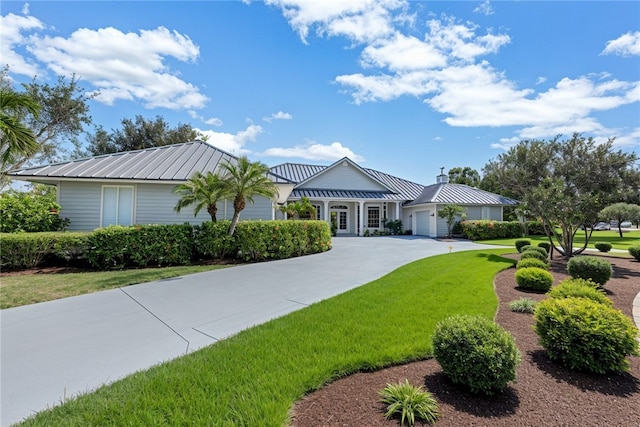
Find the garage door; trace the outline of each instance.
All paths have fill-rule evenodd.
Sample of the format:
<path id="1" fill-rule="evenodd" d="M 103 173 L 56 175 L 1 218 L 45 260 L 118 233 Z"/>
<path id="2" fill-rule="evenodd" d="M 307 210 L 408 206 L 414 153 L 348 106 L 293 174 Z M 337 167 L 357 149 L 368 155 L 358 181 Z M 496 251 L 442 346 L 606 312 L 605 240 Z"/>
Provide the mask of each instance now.
<path id="1" fill-rule="evenodd" d="M 416 230 L 415 234 L 425 236 L 429 236 L 429 225 L 430 211 L 420 211 L 416 213 Z"/>

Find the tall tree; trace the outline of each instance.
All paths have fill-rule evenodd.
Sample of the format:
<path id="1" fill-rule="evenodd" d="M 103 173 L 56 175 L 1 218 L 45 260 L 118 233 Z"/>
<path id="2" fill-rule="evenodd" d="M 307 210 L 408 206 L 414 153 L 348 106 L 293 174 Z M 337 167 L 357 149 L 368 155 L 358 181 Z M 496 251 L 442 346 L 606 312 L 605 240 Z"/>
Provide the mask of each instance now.
<path id="1" fill-rule="evenodd" d="M 464 184 L 473 187 L 478 187 L 480 183 L 480 174 L 474 169 L 468 166 L 464 167 L 456 167 L 449 170 L 448 174 L 450 183 L 460 184 Z"/>
<path id="2" fill-rule="evenodd" d="M 242 156 L 234 163 L 228 162 L 221 165 L 223 169 L 223 178 L 229 198 L 233 199 L 234 212 L 228 232 L 229 236 L 233 235 L 238 222 L 241 211 L 245 209 L 247 201 L 254 204 L 253 196 L 262 196 L 271 199 L 278 194 L 277 186 L 268 177 L 269 167 L 261 162 L 250 162 L 246 156 Z"/>
<path id="3" fill-rule="evenodd" d="M 14 158 L 29 156 L 39 148 L 33 131 L 26 126 L 19 120 L 19 116 L 24 116 L 24 110 L 37 117 L 40 107 L 35 101 L 25 94 L 18 93 L 8 88 L 0 87 L 0 174 L 6 175 L 6 165 L 11 165 Z"/>
<path id="4" fill-rule="evenodd" d="M 99 155 L 125 151 L 130 151 L 187 142 L 198 139 L 202 136 L 188 124 L 179 124 L 174 128 L 170 128 L 169 124 L 160 115 L 153 119 L 147 119 L 140 115 L 136 115 L 135 120 L 124 118 L 121 121 L 122 128 L 108 133 L 102 127 L 98 127 L 95 134 L 90 136 L 88 149 L 92 155 Z"/>
<path id="5" fill-rule="evenodd" d="M 600 210 L 609 204 L 627 198 L 640 188 L 640 172 L 635 163 L 637 159 L 636 154 L 613 150 L 613 139 L 599 145 L 593 138 L 586 138 L 576 133 L 568 140 L 561 140 L 557 137 L 549 141 L 524 141 L 492 161 L 484 168 L 485 174 L 492 177 L 491 182 L 498 187 L 497 191 L 523 201 L 525 209 L 542 221 L 548 233 L 550 241 L 561 254 L 568 257 L 583 252 L 593 231 L 589 228 L 597 221 Z M 583 226 L 585 230 L 585 242 L 583 248 L 575 249 L 573 243 L 575 235 Z"/>
<path id="6" fill-rule="evenodd" d="M 623 237 L 622 226 L 622 222 L 627 221 L 637 222 L 640 217 L 640 207 L 639 205 L 623 203 L 615 203 L 604 208 L 600 213 L 600 217 L 607 220 L 613 220 L 617 221 L 618 231 L 621 238 Z"/>
<path id="7" fill-rule="evenodd" d="M 91 123 L 88 101 L 98 94 L 87 95 L 79 85 L 76 77 L 72 75 L 71 80 L 60 76 L 55 85 L 44 84 L 37 82 L 35 78 L 29 84 L 22 84 L 23 91 L 18 93 L 31 99 L 33 103 L 41 107 L 35 115 L 33 109 L 21 109 L 15 118 L 33 133 L 38 149 L 12 156 L 5 166 L 8 170 L 18 168 L 30 162 L 44 163 L 60 160 L 68 156 L 70 151 L 66 144 L 71 142 L 75 148 L 80 146 L 79 136 L 84 130 L 84 126 Z M 8 77 L 9 68 L 5 67 L 0 73 L 0 86 L 3 90 L 12 89 L 12 82 Z"/>
<path id="8" fill-rule="evenodd" d="M 179 213 L 183 207 L 194 205 L 194 218 L 204 208 L 209 214 L 213 222 L 217 222 L 217 202 L 227 198 L 226 186 L 220 176 L 209 172 L 205 174 L 197 172 L 186 182 L 179 185 L 174 189 L 174 193 L 181 195 L 174 209 Z"/>

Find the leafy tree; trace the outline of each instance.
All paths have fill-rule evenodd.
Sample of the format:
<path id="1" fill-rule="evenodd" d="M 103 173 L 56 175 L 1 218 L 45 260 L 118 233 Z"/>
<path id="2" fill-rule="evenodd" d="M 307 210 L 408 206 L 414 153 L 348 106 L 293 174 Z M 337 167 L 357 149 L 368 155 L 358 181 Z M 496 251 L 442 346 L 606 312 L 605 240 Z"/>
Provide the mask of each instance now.
<path id="1" fill-rule="evenodd" d="M 100 126 L 96 128 L 95 134 L 89 136 L 89 152 L 93 155 L 99 155 L 125 151 L 130 151 L 192 141 L 199 138 L 200 134 L 188 124 L 179 124 L 174 128 L 170 128 L 168 124 L 162 117 L 158 116 L 154 119 L 145 119 L 142 115 L 137 115 L 134 120 L 123 118 L 121 122 L 122 128 L 109 133 Z"/>
<path id="2" fill-rule="evenodd" d="M 316 209 L 314 205 L 310 201 L 308 197 L 302 197 L 299 201 L 289 202 L 285 205 L 280 206 L 280 211 L 287 214 L 288 218 L 293 219 L 315 219 L 316 213 Z"/>
<path id="3" fill-rule="evenodd" d="M 618 229 L 620 237 L 623 237 L 621 226 L 621 223 L 625 221 L 630 221 L 637 222 L 640 218 L 640 206 L 633 204 L 621 203 L 617 203 L 606 207 L 600 212 L 600 217 L 609 220 L 616 220 L 618 224 Z"/>
<path id="4" fill-rule="evenodd" d="M 10 189 L 0 194 L 0 228 L 0 232 L 6 233 L 21 232 L 33 232 L 60 231 L 65 229 L 69 223 L 69 219 L 64 219 L 59 216 L 60 206 L 56 201 L 56 187 L 36 184 L 28 191 L 19 191 Z"/>
<path id="5" fill-rule="evenodd" d="M 39 112 L 29 108 L 21 108 L 14 117 L 33 133 L 38 148 L 25 153 L 16 153 L 8 158 L 3 167 L 3 172 L 21 167 L 30 162 L 42 163 L 56 161 L 70 154 L 69 150 L 63 146 L 67 143 L 72 143 L 76 149 L 81 145 L 77 137 L 84 131 L 84 126 L 91 123 L 88 101 L 98 94 L 87 95 L 78 84 L 79 80 L 74 75 L 68 80 L 64 77 L 59 77 L 56 85 L 42 84 L 37 82 L 35 78 L 29 84 L 21 84 L 24 91 L 19 94 L 30 99 L 35 104 L 40 106 Z M 5 67 L 0 73 L 0 87 L 3 91 L 12 89 L 12 82 L 8 77 L 9 68 Z"/>
<path id="6" fill-rule="evenodd" d="M 234 212 L 228 233 L 230 237 L 233 235 L 237 224 L 239 220 L 240 212 L 245 209 L 247 201 L 253 203 L 253 196 L 262 196 L 270 199 L 278 194 L 278 190 L 276 186 L 268 177 L 269 167 L 261 162 L 250 162 L 246 156 L 242 156 L 234 163 L 228 162 L 221 165 L 224 171 L 222 178 L 225 184 L 226 190 L 229 198 L 233 199 Z"/>
<path id="7" fill-rule="evenodd" d="M 466 208 L 456 204 L 446 204 L 438 213 L 438 217 L 445 219 L 447 224 L 448 230 L 448 238 L 451 238 L 453 225 L 454 225 L 457 218 L 462 218 L 463 220 L 466 216 Z"/>
<path id="8" fill-rule="evenodd" d="M 179 212 L 184 208 L 195 204 L 194 211 L 194 218 L 204 207 L 210 215 L 213 222 L 217 222 L 217 202 L 226 198 L 227 194 L 225 184 L 219 175 L 208 172 L 204 174 L 197 172 L 186 182 L 179 185 L 174 189 L 174 193 L 178 194 L 181 196 L 174 209 Z"/>
<path id="9" fill-rule="evenodd" d="M 463 168 L 461 167 L 456 167 L 449 170 L 448 174 L 450 183 L 460 184 L 464 184 L 473 187 L 478 187 L 480 183 L 480 176 L 478 171 L 467 166 Z"/>
<path id="10" fill-rule="evenodd" d="M 0 87 L 0 173 L 6 174 L 6 166 L 11 164 L 12 159 L 24 156 L 28 156 L 37 151 L 38 145 L 33 131 L 26 126 L 19 120 L 19 116 L 24 116 L 25 111 L 37 117 L 40 107 L 33 99 L 23 93 L 18 93 L 8 88 Z"/>
<path id="11" fill-rule="evenodd" d="M 567 257 L 583 252 L 587 245 L 592 232 L 591 226 L 597 221 L 599 212 L 606 206 L 616 201 L 623 200 L 635 193 L 640 184 L 640 172 L 635 164 L 637 158 L 636 154 L 612 150 L 613 139 L 601 144 L 575 133 L 570 140 L 561 140 L 557 137 L 547 142 L 539 140 L 525 140 L 485 166 L 485 176 L 491 176 L 491 183 L 497 187 L 495 191 L 522 201 L 525 209 L 542 221 L 550 241 L 559 253 Z M 573 249 L 574 236 L 583 226 L 585 230 L 585 242 L 583 248 Z"/>

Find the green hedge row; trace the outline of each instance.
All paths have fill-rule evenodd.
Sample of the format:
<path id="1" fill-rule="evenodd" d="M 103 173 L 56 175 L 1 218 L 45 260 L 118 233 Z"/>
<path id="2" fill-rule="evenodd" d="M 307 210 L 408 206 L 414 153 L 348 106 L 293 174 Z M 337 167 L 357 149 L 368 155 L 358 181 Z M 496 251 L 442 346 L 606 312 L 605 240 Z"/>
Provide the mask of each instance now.
<path id="1" fill-rule="evenodd" d="M 463 236 L 471 240 L 484 240 L 500 238 L 513 238 L 522 237 L 524 233 L 523 223 L 515 221 L 503 221 L 481 220 L 467 220 L 461 222 L 462 232 Z"/>
<path id="2" fill-rule="evenodd" d="M 35 267 L 47 260 L 57 263 L 74 259 L 86 259 L 94 269 L 118 269 L 132 267 L 183 265 L 199 259 L 237 259 L 248 262 L 287 258 L 326 251 L 331 248 L 330 225 L 323 221 L 244 221 L 239 223 L 233 237 L 227 236 L 229 221 L 221 221 L 216 223 L 209 222 L 194 226 L 188 224 L 176 225 L 114 226 L 98 229 L 90 233 L 33 233 L 3 234 L 1 238 L 0 267 L 4 269 L 21 269 Z"/>

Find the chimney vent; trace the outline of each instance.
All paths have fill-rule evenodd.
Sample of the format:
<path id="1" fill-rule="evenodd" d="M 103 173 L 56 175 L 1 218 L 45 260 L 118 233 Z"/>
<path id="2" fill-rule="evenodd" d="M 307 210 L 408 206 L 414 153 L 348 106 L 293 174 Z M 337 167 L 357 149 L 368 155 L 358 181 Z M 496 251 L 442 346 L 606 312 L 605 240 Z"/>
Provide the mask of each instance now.
<path id="1" fill-rule="evenodd" d="M 436 183 L 439 184 L 446 184 L 449 182 L 449 178 L 448 175 L 444 174 L 444 167 L 441 167 L 440 176 L 439 174 L 436 178 Z"/>

